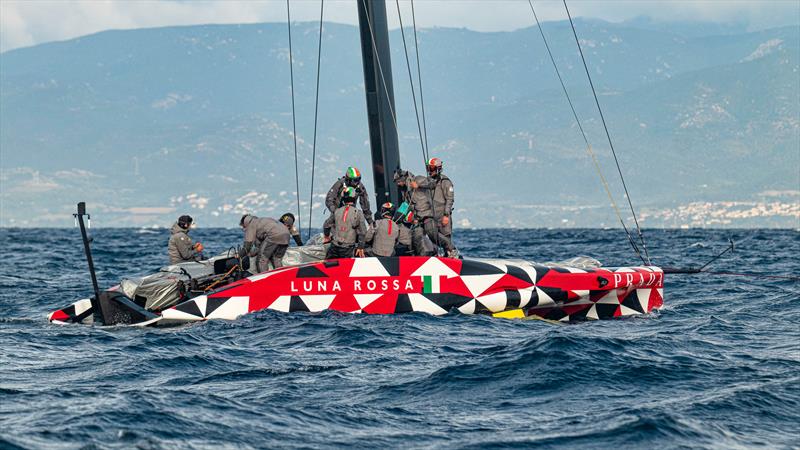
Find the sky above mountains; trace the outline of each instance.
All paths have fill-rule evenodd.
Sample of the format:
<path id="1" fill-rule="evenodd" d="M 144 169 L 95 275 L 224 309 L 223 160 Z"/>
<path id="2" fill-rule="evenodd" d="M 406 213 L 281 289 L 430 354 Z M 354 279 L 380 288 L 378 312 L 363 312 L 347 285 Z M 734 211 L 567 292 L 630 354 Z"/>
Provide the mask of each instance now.
<path id="1" fill-rule="evenodd" d="M 285 0 L 212 0 L 206 1 L 156 0 L 125 1 L 3 0 L 0 4 L 0 51 L 67 39 L 111 29 L 131 29 L 179 25 L 274 22 L 286 21 Z M 699 21 L 738 25 L 744 29 L 753 30 L 800 23 L 800 1 L 790 0 L 723 1 L 719 0 L 677 1 L 573 1 L 569 3 L 572 16 L 619 22 L 645 17 L 660 21 Z M 523 0 L 417 0 L 414 5 L 418 25 L 422 27 L 463 27 L 479 31 L 505 31 L 531 26 L 527 2 Z M 354 24 L 357 20 L 355 0 L 327 0 L 325 4 L 325 21 Z M 320 3 L 315 0 L 291 0 L 292 20 L 305 21 L 318 20 Z M 547 21 L 565 19 L 562 1 L 536 0 L 535 5 L 540 18 Z M 400 9 L 406 23 L 410 23 L 411 1 L 400 0 Z M 387 7 L 391 26 L 396 27 L 398 23 L 395 2 L 389 1 Z"/>

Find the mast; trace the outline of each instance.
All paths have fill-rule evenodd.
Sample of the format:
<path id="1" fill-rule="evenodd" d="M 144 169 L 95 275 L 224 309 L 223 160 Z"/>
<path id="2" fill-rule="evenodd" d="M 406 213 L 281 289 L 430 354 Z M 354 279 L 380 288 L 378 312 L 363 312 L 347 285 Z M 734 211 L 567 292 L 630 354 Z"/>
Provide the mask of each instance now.
<path id="1" fill-rule="evenodd" d="M 395 109 L 393 89 L 388 27 L 385 0 L 356 0 L 358 6 L 359 24 L 365 84 L 373 175 L 377 203 L 376 211 L 380 211 L 380 205 L 388 201 L 397 205 L 399 198 L 397 188 L 393 180 L 394 171 L 400 168 L 399 145 L 394 113 Z"/>

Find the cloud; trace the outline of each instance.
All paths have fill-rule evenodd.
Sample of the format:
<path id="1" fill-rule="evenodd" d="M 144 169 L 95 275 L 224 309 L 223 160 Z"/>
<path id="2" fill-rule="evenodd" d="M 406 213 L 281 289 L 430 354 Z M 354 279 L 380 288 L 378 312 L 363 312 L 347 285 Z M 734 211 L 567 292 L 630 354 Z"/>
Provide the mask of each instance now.
<path id="1" fill-rule="evenodd" d="M 125 209 L 121 211 L 136 215 L 152 215 L 172 213 L 175 211 L 175 208 L 169 207 L 133 207 Z"/>
<path id="2" fill-rule="evenodd" d="M 4 196 L 12 193 L 21 194 L 39 193 L 53 191 L 63 187 L 50 177 L 41 174 L 40 171 L 27 167 L 18 167 L 20 168 L 4 169 L 0 170 L 0 180 L 5 185 L 2 191 Z M 8 188 L 9 184 L 12 187 Z"/>
<path id="3" fill-rule="evenodd" d="M 177 104 L 187 102 L 192 100 L 192 96 L 187 94 L 169 93 L 165 98 L 155 101 L 151 103 L 151 107 L 155 109 L 167 110 L 177 105 Z"/>
<path id="4" fill-rule="evenodd" d="M 195 1 L 169 0 L 112 1 L 90 0 L 1 0 L 0 5 L 0 51 L 52 41 L 69 39 L 105 30 L 217 23 L 286 22 L 285 0 L 217 0 Z M 797 24 L 800 16 L 800 2 L 792 0 L 756 0 L 744 1 L 696 0 L 653 1 L 629 0 L 585 1 L 572 0 L 569 6 L 574 17 L 588 17 L 618 22 L 646 15 L 660 21 L 682 20 L 743 23 L 755 28 Z M 511 30 L 533 25 L 526 0 L 417 0 L 414 4 L 418 27 L 463 27 L 481 31 Z M 353 24 L 357 23 L 356 0 L 325 0 L 325 21 Z M 292 21 L 317 21 L 319 16 L 319 2 L 312 0 L 292 0 Z M 563 20 L 565 16 L 561 0 L 536 0 L 535 5 L 541 20 Z M 386 3 L 390 27 L 398 27 L 396 4 L 390 0 Z M 400 0 L 405 25 L 411 24 L 411 1 Z"/>
<path id="5" fill-rule="evenodd" d="M 0 51 L 51 41 L 69 39 L 110 29 L 129 29 L 180 25 L 276 22 L 284 22 L 286 17 L 285 0 L 256 0 L 166 1 L 144 0 L 139 1 L 61 0 L 2 0 L 0 4 Z M 326 20 L 346 22 L 351 11 L 355 17 L 355 5 L 352 1 L 330 0 L 326 2 Z M 317 20 L 319 4 L 313 1 L 292 3 L 293 20 Z"/>

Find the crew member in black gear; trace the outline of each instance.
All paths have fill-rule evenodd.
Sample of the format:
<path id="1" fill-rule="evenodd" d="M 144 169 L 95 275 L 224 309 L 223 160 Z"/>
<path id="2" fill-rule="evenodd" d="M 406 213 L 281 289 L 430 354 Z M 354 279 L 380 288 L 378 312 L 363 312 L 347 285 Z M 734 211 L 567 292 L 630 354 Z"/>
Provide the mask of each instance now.
<path id="1" fill-rule="evenodd" d="M 366 219 L 368 224 L 372 225 L 374 221 L 370 206 L 368 195 L 366 189 L 361 181 L 361 173 L 356 167 L 348 167 L 344 177 L 339 178 L 333 185 L 328 192 L 326 196 L 326 206 L 332 214 L 342 205 L 343 192 L 345 188 L 350 187 L 354 189 L 362 211 Z"/>

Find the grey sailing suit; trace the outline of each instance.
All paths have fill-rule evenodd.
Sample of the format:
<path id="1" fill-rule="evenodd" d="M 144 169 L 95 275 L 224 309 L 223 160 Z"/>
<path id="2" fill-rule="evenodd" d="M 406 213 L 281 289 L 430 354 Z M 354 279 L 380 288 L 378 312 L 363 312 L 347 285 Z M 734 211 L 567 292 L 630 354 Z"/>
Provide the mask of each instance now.
<path id="1" fill-rule="evenodd" d="M 188 235 L 188 231 L 180 227 L 177 222 L 170 229 L 171 235 L 168 244 L 168 252 L 170 264 L 175 264 L 192 261 L 200 261 L 200 256 L 194 249 L 194 244 L 192 240 Z"/>
<path id="2" fill-rule="evenodd" d="M 347 204 L 337 209 L 326 221 L 323 226 L 324 236 L 331 236 L 332 241 L 325 259 L 353 257 L 356 248 L 362 249 L 365 243 L 366 227 L 363 213 L 352 204 Z"/>
<path id="3" fill-rule="evenodd" d="M 410 196 L 415 217 L 415 222 L 419 225 L 412 230 L 414 252 L 418 255 L 424 255 L 430 253 L 423 241 L 426 235 L 435 246 L 442 247 L 449 252 L 454 249 L 451 239 L 451 224 L 445 226 L 441 224 L 441 217 L 450 215 L 454 199 L 452 185 L 449 179 L 446 180 L 447 184 L 441 183 L 435 179 L 423 176 L 418 176 L 414 178 L 418 186 L 416 190 L 412 188 Z"/>
<path id="4" fill-rule="evenodd" d="M 348 186 L 345 177 L 340 177 L 333 185 L 327 193 L 325 202 L 326 206 L 331 213 L 334 213 L 342 204 L 342 192 L 344 188 Z M 355 187 L 358 198 L 359 204 L 368 223 L 372 224 L 374 222 L 366 189 L 361 181 Z"/>
<path id="5" fill-rule="evenodd" d="M 289 229 L 291 237 L 295 242 L 297 246 L 303 246 L 302 237 L 301 239 L 300 233 L 298 229 L 292 225 L 290 229 Z"/>
<path id="6" fill-rule="evenodd" d="M 289 245 L 290 233 L 289 229 L 284 225 L 276 220 L 271 218 L 260 218 L 253 216 L 247 216 L 244 221 L 245 231 L 244 244 L 239 256 L 256 256 L 256 267 L 259 273 L 269 270 L 269 264 L 271 262 L 274 268 L 282 267 L 282 259 Z"/>
<path id="7" fill-rule="evenodd" d="M 413 246 L 412 241 L 412 232 L 410 228 L 403 223 L 399 223 L 398 226 L 399 231 L 397 244 L 396 247 L 396 254 L 400 256 L 404 256 L 413 254 L 412 251 Z"/>
<path id="8" fill-rule="evenodd" d="M 399 239 L 401 226 L 392 221 L 391 219 L 383 218 L 375 222 L 374 226 L 367 231 L 366 236 L 366 242 L 372 244 L 372 253 L 376 256 L 388 257 L 389 256 L 394 256 L 395 252 L 395 247 Z"/>
<path id="9" fill-rule="evenodd" d="M 410 207 L 411 207 L 414 214 L 414 218 L 419 220 L 431 217 L 433 217 L 433 207 L 431 202 L 432 198 L 425 186 L 432 185 L 425 176 L 417 176 L 412 179 L 418 184 L 418 189 L 411 189 L 409 185 L 407 195 Z"/>
<path id="10" fill-rule="evenodd" d="M 432 225 L 424 225 L 429 227 L 435 225 L 437 232 L 441 235 L 447 237 L 443 242 L 440 238 L 439 244 L 444 246 L 446 250 L 451 251 L 454 247 L 452 244 L 452 213 L 454 201 L 454 187 L 452 182 L 444 173 L 436 177 L 427 177 L 425 183 L 419 186 L 431 192 L 433 203 L 433 218 Z M 443 217 L 449 217 L 448 224 L 444 225 L 442 222 Z"/>
<path id="11" fill-rule="evenodd" d="M 437 221 L 441 221 L 441 218 L 446 216 L 451 218 L 454 201 L 454 187 L 452 182 L 448 177 L 441 173 L 438 177 L 427 179 L 434 181 L 433 192 L 433 201 L 434 217 Z M 449 231 L 447 235 L 451 234 Z"/>

